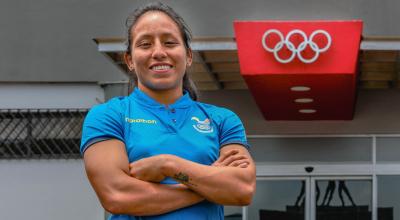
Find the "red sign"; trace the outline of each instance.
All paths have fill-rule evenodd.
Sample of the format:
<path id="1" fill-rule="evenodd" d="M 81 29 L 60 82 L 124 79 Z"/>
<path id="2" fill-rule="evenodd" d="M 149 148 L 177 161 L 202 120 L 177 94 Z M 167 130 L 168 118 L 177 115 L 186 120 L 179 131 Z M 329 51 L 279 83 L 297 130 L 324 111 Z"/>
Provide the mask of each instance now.
<path id="1" fill-rule="evenodd" d="M 354 110 L 356 83 L 357 62 L 362 30 L 362 21 L 236 21 L 234 25 L 241 73 L 261 110 L 266 119 L 275 120 L 347 120 L 352 119 Z"/>

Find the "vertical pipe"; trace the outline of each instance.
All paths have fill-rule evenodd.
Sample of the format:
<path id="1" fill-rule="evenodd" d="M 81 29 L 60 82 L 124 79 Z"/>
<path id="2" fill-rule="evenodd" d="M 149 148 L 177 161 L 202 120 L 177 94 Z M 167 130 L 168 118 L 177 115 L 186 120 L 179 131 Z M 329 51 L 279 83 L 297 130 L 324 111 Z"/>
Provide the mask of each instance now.
<path id="1" fill-rule="evenodd" d="M 307 189 L 308 189 L 310 193 L 307 193 L 308 198 L 306 197 L 307 198 L 309 202 L 306 203 L 306 220 L 310 219 L 311 220 L 316 220 L 316 207 L 317 205 L 315 200 L 316 196 L 315 189 L 316 184 L 315 183 L 315 178 L 311 177 L 310 177 L 307 182 L 308 182 L 308 186 Z M 308 208 L 307 206 L 308 204 Z M 307 215 L 308 213 L 308 217 Z"/>
<path id="2" fill-rule="evenodd" d="M 372 185 L 372 220 L 377 220 L 378 218 L 378 201 L 377 203 L 378 195 L 378 191 L 377 193 L 378 188 L 377 185 L 378 185 L 377 181 L 376 168 L 376 135 L 372 136 L 372 160 L 373 166 Z"/>
<path id="3" fill-rule="evenodd" d="M 242 211 L 243 215 L 242 213 L 242 219 L 244 220 L 248 220 L 248 206 L 244 206 L 243 208 L 242 206 Z"/>

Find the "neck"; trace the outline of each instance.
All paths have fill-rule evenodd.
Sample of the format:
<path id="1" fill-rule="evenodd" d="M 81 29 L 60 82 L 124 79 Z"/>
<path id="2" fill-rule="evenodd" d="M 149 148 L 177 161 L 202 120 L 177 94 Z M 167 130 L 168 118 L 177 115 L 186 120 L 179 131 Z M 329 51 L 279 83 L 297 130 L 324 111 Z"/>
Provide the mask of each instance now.
<path id="1" fill-rule="evenodd" d="M 151 90 L 146 87 L 138 85 L 139 89 L 155 100 L 161 104 L 168 105 L 175 103 L 183 94 L 183 92 L 182 88 L 173 89 L 169 90 Z"/>

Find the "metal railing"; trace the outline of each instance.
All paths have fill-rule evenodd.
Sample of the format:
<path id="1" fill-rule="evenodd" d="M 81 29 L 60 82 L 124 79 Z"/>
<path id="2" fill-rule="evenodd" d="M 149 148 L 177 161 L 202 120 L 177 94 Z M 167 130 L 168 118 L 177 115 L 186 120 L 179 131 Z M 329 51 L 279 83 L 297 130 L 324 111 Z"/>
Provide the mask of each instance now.
<path id="1" fill-rule="evenodd" d="M 79 150 L 82 126 L 83 121 L 89 109 L 4 109 L 0 111 L 0 159 L 75 159 L 81 157 Z"/>

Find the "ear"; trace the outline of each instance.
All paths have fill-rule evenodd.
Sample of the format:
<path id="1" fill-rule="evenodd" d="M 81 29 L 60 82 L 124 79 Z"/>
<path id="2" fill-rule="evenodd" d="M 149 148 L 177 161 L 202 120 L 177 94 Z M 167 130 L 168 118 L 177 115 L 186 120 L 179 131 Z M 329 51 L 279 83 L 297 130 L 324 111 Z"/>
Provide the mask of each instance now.
<path id="1" fill-rule="evenodd" d="M 187 67 L 190 67 L 192 63 L 193 59 L 193 53 L 191 48 L 188 48 L 187 51 Z"/>
<path id="2" fill-rule="evenodd" d="M 133 71 L 135 67 L 134 66 L 133 62 L 132 61 L 132 55 L 131 57 L 130 53 L 126 52 L 124 54 L 124 60 L 129 70 L 129 71 Z"/>

